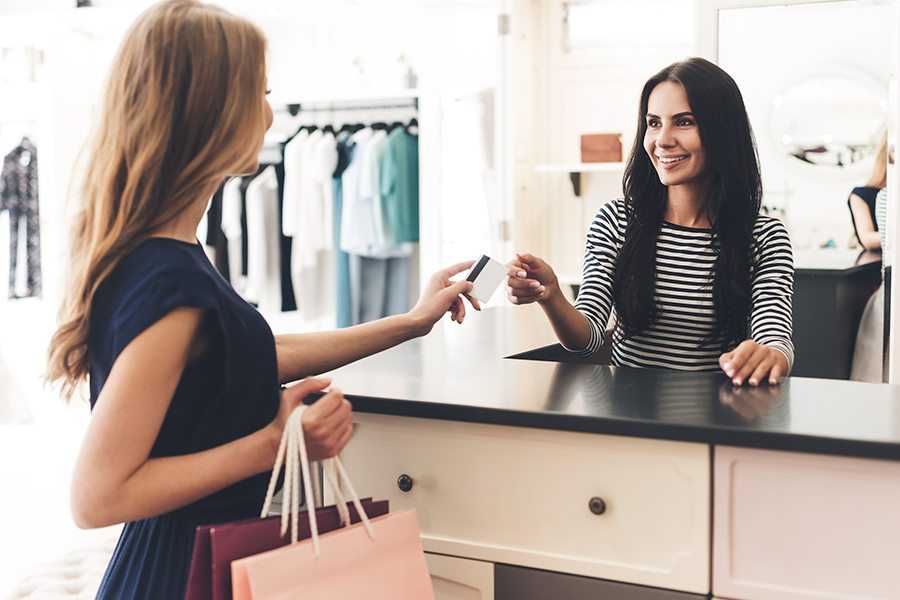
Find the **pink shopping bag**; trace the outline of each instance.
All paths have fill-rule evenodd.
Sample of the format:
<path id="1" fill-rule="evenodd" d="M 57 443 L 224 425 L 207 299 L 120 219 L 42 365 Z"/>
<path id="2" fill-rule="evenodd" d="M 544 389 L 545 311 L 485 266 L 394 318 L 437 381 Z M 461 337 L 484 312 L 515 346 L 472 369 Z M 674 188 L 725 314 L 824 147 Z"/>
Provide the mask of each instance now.
<path id="1" fill-rule="evenodd" d="M 422 547 L 419 529 L 414 511 L 403 511 L 370 520 L 375 540 L 369 538 L 363 525 L 359 524 L 323 535 L 320 539 L 321 555 L 316 559 L 311 539 L 296 544 L 232 562 L 233 600 L 346 600 L 434 600 L 433 590 Z"/>
<path id="2" fill-rule="evenodd" d="M 309 465 L 300 417 L 306 406 L 300 405 L 289 417 L 279 449 L 263 511 L 267 513 L 274 487 L 283 460 L 285 464 L 284 505 L 290 511 L 283 514 L 283 532 L 290 520 L 293 541 L 291 545 L 231 562 L 233 600 L 435 600 L 414 510 L 392 513 L 373 519 L 368 517 L 339 458 L 325 460 L 323 471 L 337 501 L 343 527 L 320 536 L 316 511 L 307 511 L 310 538 L 298 542 L 299 500 L 299 483 L 302 476 L 305 489 L 311 489 Z M 339 480 L 345 483 L 361 523 L 352 526 Z"/>
<path id="3" fill-rule="evenodd" d="M 196 528 L 194 545 L 189 573 L 185 600 L 231 600 L 231 561 L 285 546 L 291 542 L 280 533 L 280 516 L 262 519 L 250 519 L 222 524 L 200 526 Z M 317 521 L 320 531 L 332 531 L 342 526 L 338 508 L 333 506 L 316 509 Z M 368 517 L 380 516 L 389 513 L 388 501 L 373 502 L 370 497 L 361 500 Z M 307 525 L 301 521 L 297 537 L 304 540 L 311 535 Z M 349 505 L 351 523 L 358 523 L 360 518 L 354 506 Z"/>

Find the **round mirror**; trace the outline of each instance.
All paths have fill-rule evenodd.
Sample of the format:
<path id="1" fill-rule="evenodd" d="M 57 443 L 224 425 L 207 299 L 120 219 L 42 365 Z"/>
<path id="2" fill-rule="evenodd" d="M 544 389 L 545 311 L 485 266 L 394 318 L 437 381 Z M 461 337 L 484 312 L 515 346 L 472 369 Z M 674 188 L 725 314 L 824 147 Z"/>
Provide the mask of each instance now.
<path id="1" fill-rule="evenodd" d="M 773 98 L 771 128 L 776 144 L 782 149 L 786 160 L 835 169 L 849 169 L 873 155 L 886 125 L 887 113 L 887 88 L 863 74 L 826 74 L 809 77 L 787 87 Z"/>

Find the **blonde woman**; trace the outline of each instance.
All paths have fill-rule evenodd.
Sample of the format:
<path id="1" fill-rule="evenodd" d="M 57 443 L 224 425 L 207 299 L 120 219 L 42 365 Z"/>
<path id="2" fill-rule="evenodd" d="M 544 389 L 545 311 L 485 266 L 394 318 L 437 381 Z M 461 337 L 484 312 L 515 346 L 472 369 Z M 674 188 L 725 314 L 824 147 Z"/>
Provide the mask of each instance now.
<path id="1" fill-rule="evenodd" d="M 149 9 L 132 25 L 114 61 L 105 97 L 104 118 L 90 156 L 82 211 L 74 225 L 70 289 L 49 354 L 49 378 L 61 382 L 68 397 L 83 380 L 89 379 L 92 420 L 77 461 L 71 492 L 72 511 L 79 527 L 126 524 L 97 596 L 105 600 L 182 598 L 196 525 L 257 515 L 286 417 L 308 394 L 328 389 L 328 379 L 306 379 L 280 393 L 280 384 L 325 372 L 425 333 L 448 311 L 458 323 L 466 317 L 462 296 L 471 290 L 470 283 L 449 280 L 471 264 L 458 264 L 433 275 L 417 305 L 409 313 L 340 331 L 275 337 L 261 315 L 234 293 L 209 263 L 194 234 L 213 192 L 230 175 L 252 173 L 273 113 L 266 99 L 266 39 L 256 26 L 221 9 L 192 0 L 168 0 Z M 333 388 L 304 413 L 303 424 L 311 457 L 319 459 L 336 455 L 351 436 L 351 405 Z"/>
<path id="2" fill-rule="evenodd" d="M 855 235 L 862 248 L 869 250 L 879 250 L 882 246 L 876 216 L 876 199 L 879 191 L 886 187 L 887 177 L 887 134 L 885 133 L 880 142 L 876 154 L 875 163 L 872 174 L 864 186 L 854 187 L 848 199 L 848 204 Z"/>

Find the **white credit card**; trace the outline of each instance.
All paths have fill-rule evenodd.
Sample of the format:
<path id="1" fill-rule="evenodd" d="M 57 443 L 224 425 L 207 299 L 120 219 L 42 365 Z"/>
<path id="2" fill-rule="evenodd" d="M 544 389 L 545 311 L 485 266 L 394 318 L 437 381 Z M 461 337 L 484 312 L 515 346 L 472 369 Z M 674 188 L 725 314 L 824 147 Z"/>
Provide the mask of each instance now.
<path id="1" fill-rule="evenodd" d="M 486 255 L 482 255 L 471 270 L 466 278 L 467 281 L 473 282 L 474 286 L 471 295 L 482 303 L 487 303 L 506 276 L 506 267 L 501 263 L 491 258 Z"/>

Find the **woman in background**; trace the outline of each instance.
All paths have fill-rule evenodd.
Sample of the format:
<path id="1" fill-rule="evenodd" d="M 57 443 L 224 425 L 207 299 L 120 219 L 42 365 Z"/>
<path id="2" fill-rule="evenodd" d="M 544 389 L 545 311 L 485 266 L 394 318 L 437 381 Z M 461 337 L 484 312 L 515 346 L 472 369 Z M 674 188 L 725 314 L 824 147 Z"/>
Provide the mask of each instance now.
<path id="1" fill-rule="evenodd" d="M 887 136 L 886 131 L 878 147 L 872 174 L 864 186 L 854 187 L 847 200 L 855 235 L 859 243 L 864 249 L 871 250 L 881 249 L 882 245 L 879 234 L 879 228 L 876 217 L 876 199 L 879 191 L 886 187 L 887 175 Z"/>
<path id="2" fill-rule="evenodd" d="M 193 0 L 168 0 L 149 9 L 133 24 L 115 58 L 105 94 L 103 118 L 88 164 L 81 211 L 74 223 L 71 278 L 60 325 L 50 345 L 49 379 L 62 381 L 66 395 L 89 378 L 92 418 L 75 467 L 70 500 L 76 523 L 83 528 L 126 523 L 97 595 L 102 600 L 175 600 L 183 597 L 196 526 L 258 516 L 287 416 L 309 393 L 326 392 L 301 417 L 311 460 L 335 456 L 349 441 L 352 431 L 351 406 L 327 379 L 306 379 L 280 393 L 280 385 L 330 370 L 426 333 L 448 310 L 459 323 L 466 316 L 462 298 L 472 284 L 449 279 L 472 264 L 460 264 L 435 274 L 411 312 L 339 331 L 275 337 L 265 320 L 218 275 L 195 236 L 212 195 L 228 176 L 255 173 L 264 136 L 274 117 L 266 97 L 266 40 L 258 27 L 219 8 Z"/>

